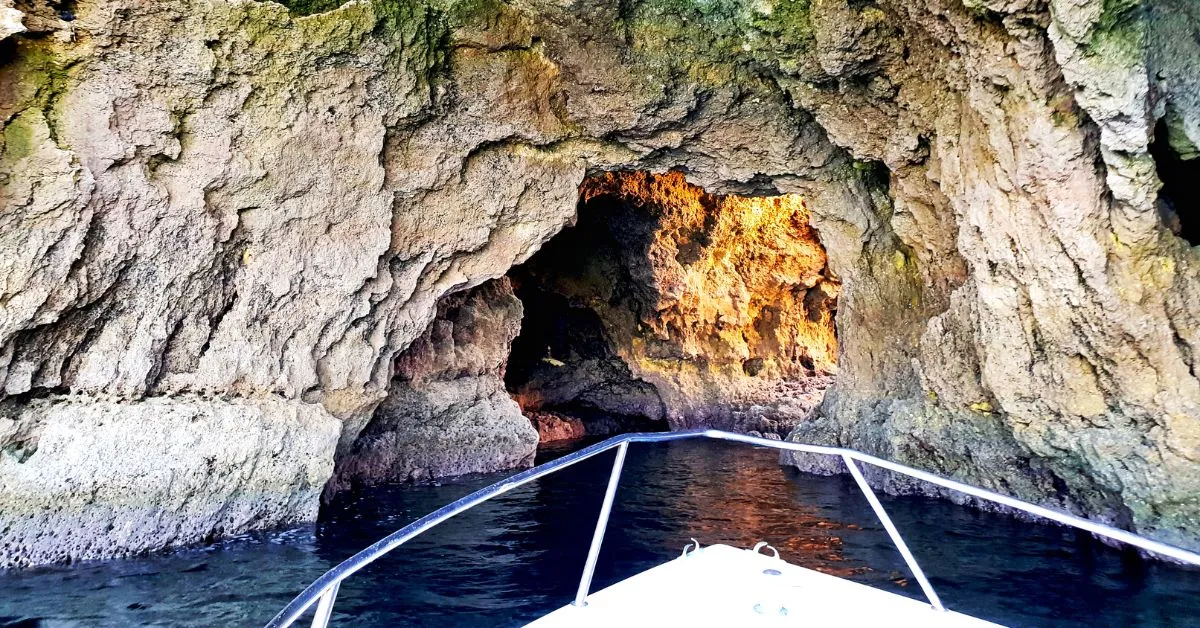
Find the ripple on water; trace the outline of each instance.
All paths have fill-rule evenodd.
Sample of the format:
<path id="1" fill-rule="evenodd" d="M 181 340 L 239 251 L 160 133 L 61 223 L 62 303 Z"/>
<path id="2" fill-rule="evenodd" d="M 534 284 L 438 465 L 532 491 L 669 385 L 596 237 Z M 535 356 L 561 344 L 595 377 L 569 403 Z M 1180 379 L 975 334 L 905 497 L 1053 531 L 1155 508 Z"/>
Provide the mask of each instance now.
<path id="1" fill-rule="evenodd" d="M 341 560 L 406 523 L 502 476 L 481 476 L 418 486 L 382 486 L 326 509 L 319 525 L 247 535 L 205 547 L 148 557 L 0 573 L 0 626 L 254 625 L 263 623 L 307 584 Z M 695 441 L 631 446 L 594 584 L 600 588 L 677 555 L 689 538 L 747 546 L 762 539 L 771 542 L 788 561 L 913 597 L 921 594 L 860 493 L 849 478 L 806 476 L 777 466 L 777 452 L 724 443 Z M 358 626 L 407 624 L 425 626 L 520 625 L 572 599 L 613 458 L 607 453 L 502 496 L 441 525 L 356 575 L 342 587 L 334 617 Z M 951 608 L 1010 625 L 1179 626 L 1200 618 L 1200 572 L 1137 560 L 1067 529 L 1026 523 L 933 500 L 883 497 L 886 506 L 944 600 Z M 566 453 L 559 450 L 543 452 L 543 459 Z"/>

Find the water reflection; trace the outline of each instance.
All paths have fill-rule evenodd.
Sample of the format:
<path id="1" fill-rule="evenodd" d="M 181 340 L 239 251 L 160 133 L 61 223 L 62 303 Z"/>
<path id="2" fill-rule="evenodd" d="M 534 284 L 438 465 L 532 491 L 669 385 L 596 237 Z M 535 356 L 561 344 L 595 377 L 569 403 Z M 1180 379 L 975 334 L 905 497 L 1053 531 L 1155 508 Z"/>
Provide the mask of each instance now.
<path id="1" fill-rule="evenodd" d="M 771 543 L 791 562 L 914 597 L 921 595 L 865 500 L 850 478 L 799 475 L 778 467 L 775 452 L 724 443 L 694 441 L 631 447 L 595 580 L 597 589 L 678 555 L 688 538 L 747 547 L 762 539 Z M 381 487 L 328 509 L 320 526 L 246 537 L 209 547 L 144 558 L 0 574 L 0 624 L 24 620 L 29 625 L 261 625 L 314 578 L 349 555 L 408 522 L 496 479 L 493 475 L 435 485 Z M 604 454 L 491 501 L 428 532 L 344 584 L 334 619 L 359 626 L 517 626 L 564 604 L 573 598 L 613 456 Z M 1162 626 L 1197 624 L 1200 573 L 1161 564 L 1146 564 L 1065 529 L 1032 525 L 934 500 L 882 498 L 886 507 L 948 607 L 1012 625 L 1094 626 L 1099 625 Z"/>
<path id="2" fill-rule="evenodd" d="M 832 517 L 830 509 L 843 516 L 849 507 L 856 519 L 864 514 L 853 505 L 839 499 L 829 505 L 814 499 L 785 480 L 782 470 L 770 469 L 777 481 L 764 481 L 764 458 L 774 457 L 773 452 L 745 448 L 731 455 L 698 457 L 688 448 L 641 451 L 632 458 L 628 475 L 635 479 L 622 486 L 620 511 L 628 515 L 639 512 L 642 516 L 625 525 L 642 526 L 662 512 L 662 518 L 682 527 L 675 531 L 673 546 L 660 549 L 679 549 L 679 539 L 697 538 L 706 544 L 723 543 L 739 547 L 750 547 L 760 541 L 766 541 L 779 550 L 785 560 L 841 577 L 863 574 L 871 570 L 869 566 L 847 558 L 841 533 L 863 529 L 858 523 Z M 690 468 L 694 473 L 662 472 L 666 469 Z"/>

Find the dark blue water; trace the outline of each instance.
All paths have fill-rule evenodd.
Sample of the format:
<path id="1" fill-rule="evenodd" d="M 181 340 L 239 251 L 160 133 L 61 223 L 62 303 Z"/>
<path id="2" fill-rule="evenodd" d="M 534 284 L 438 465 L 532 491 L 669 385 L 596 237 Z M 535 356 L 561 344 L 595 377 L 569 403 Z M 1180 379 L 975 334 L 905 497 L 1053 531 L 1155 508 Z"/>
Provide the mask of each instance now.
<path id="1" fill-rule="evenodd" d="M 852 480 L 801 475 L 778 466 L 776 452 L 716 441 L 632 445 L 596 576 L 595 589 L 677 556 L 689 537 L 746 547 L 761 539 L 772 542 L 789 561 L 914 597 L 921 593 Z M 404 524 L 500 477 L 474 477 L 438 485 L 383 487 L 331 508 L 318 526 L 246 537 L 208 547 L 143 558 L 0 574 L 0 625 L 24 620 L 24 625 L 261 625 L 312 580 L 344 558 Z M 489 502 L 428 532 L 343 584 L 333 621 L 356 626 L 518 626 L 572 600 L 612 460 L 607 453 Z M 1200 572 L 1143 561 L 1061 528 L 1036 525 L 935 500 L 884 497 L 884 503 L 946 604 L 956 610 L 1016 626 L 1200 626 Z"/>

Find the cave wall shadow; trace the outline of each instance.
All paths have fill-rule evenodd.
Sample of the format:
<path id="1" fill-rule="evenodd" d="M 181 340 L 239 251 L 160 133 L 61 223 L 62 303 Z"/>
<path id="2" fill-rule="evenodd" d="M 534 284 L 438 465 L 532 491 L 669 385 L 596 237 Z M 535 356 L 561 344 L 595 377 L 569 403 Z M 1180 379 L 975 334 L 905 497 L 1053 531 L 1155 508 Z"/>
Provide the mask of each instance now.
<path id="1" fill-rule="evenodd" d="M 1184 156 L 1172 143 L 1167 122 L 1164 117 L 1157 123 L 1153 140 L 1150 146 L 1150 153 L 1155 163 L 1157 174 L 1162 183 L 1159 193 L 1159 208 L 1165 224 L 1171 232 L 1187 241 L 1192 246 L 1200 245 L 1200 158 L 1193 154 Z"/>
<path id="2" fill-rule="evenodd" d="M 819 404 L 836 373 L 836 348 L 832 362 L 822 357 L 823 370 L 809 355 L 811 339 L 791 344 L 774 334 L 783 331 L 807 338 L 804 325 L 827 326 L 836 344 L 834 324 L 841 284 L 831 275 L 808 210 L 798 198 L 776 201 L 774 207 L 787 226 L 778 230 L 813 250 L 807 254 L 785 245 L 773 250 L 778 259 L 762 260 L 766 268 L 785 259 L 807 279 L 778 279 L 773 289 L 787 289 L 789 304 L 770 301 L 763 305 L 741 304 L 732 330 L 751 357 L 730 357 L 728 346 L 714 340 L 718 353 L 707 353 L 708 343 L 686 345 L 678 339 L 727 333 L 710 330 L 712 313 L 693 321 L 683 301 L 717 274 L 748 290 L 754 286 L 743 267 L 714 269 L 711 256 L 726 254 L 742 233 L 730 227 L 750 215 L 737 197 L 712 196 L 675 173 L 668 181 L 644 172 L 618 173 L 651 178 L 644 199 L 622 188 L 582 185 L 576 223 L 555 236 L 527 261 L 507 273 L 524 308 L 520 335 L 514 341 L 504 377 L 507 390 L 527 414 L 557 412 L 588 421 L 617 417 L 622 424 L 615 431 L 703 426 L 783 436 Z M 680 418 L 680 398 L 697 397 L 704 413 Z M 747 381 L 762 387 L 758 401 L 729 396 L 731 390 L 747 390 Z M 662 196 L 672 194 L 671 185 L 681 185 L 690 205 L 680 206 Z M 761 400 L 777 396 L 793 405 L 764 407 Z M 679 273 L 690 276 L 699 261 L 700 283 L 684 282 Z M 749 237 L 764 236 L 750 220 Z M 722 211 L 739 217 L 720 225 Z M 728 293 L 698 297 L 728 300 Z M 757 416 L 744 418 L 752 405 Z M 776 421 L 772 411 L 789 416 Z M 757 354 L 766 350 L 767 362 Z"/>
<path id="3" fill-rule="evenodd" d="M 526 262 L 511 269 L 508 275 L 524 308 L 521 332 L 513 343 L 504 378 L 506 387 L 524 410 L 560 412 L 583 420 L 590 432 L 657 431 L 668 430 L 663 403 L 654 385 L 636 378 L 614 348 L 624 339 L 613 338 L 596 312 L 587 306 L 587 295 L 605 292 L 613 303 L 633 304 L 640 311 L 641 299 L 627 265 L 620 262 L 622 256 L 648 256 L 656 220 L 618 199 L 608 195 L 580 202 L 576 224 L 561 231 Z"/>

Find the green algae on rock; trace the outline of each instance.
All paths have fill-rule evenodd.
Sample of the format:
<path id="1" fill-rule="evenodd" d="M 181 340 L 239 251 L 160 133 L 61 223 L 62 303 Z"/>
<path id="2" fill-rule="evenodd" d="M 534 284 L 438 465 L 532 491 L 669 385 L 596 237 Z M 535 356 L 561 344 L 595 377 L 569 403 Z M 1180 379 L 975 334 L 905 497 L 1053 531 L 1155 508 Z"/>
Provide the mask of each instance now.
<path id="1" fill-rule="evenodd" d="M 312 2 L 79 0 L 70 21 L 41 1 L 16 4 L 24 33 L 8 28 L 0 69 L 0 409 L 0 447 L 36 441 L 50 423 L 108 413 L 153 425 L 235 404 L 238 420 L 318 432 L 337 420 L 336 447 L 321 438 L 264 439 L 237 452 L 214 445 L 218 472 L 188 495 L 206 508 L 182 508 L 158 475 L 146 474 L 145 497 L 180 534 L 141 531 L 127 543 L 85 525 L 77 545 L 3 547 L 0 565 L 113 555 L 162 547 L 313 516 L 319 485 L 353 456 L 360 434 L 394 391 L 425 398 L 430 408 L 457 404 L 432 388 L 396 385 L 396 359 L 437 322 L 438 302 L 505 275 L 574 219 L 581 180 L 605 170 L 677 171 L 712 194 L 803 194 L 842 290 L 838 304 L 839 375 L 819 411 L 799 426 L 794 438 L 849 446 L 1197 548 L 1200 486 L 1200 258 L 1165 222 L 1151 140 L 1161 119 L 1179 156 L 1200 145 L 1200 12 L 1189 0 L 911 1 L 786 0 L 514 2 Z M 16 495 L 50 494 L 53 486 L 95 486 L 95 500 L 66 495 L 86 520 L 145 527 L 147 519 L 115 487 L 126 480 L 70 466 L 64 450 L 20 447 L 0 457 L 0 529 L 28 516 Z M 225 487 L 241 474 L 271 497 L 253 522 L 209 517 L 222 506 L 249 507 Z M 165 464 L 184 438 L 167 429 L 163 448 L 135 441 L 127 455 Z M 483 440 L 464 442 L 456 463 L 504 459 Z M 50 539 L 68 520 L 37 512 L 27 537 Z M 81 419 L 79 438 L 105 451 L 117 434 Z M 494 395 L 462 396 L 461 404 L 502 414 L 512 409 Z M 200 478 L 206 461 L 181 454 L 178 472 Z M 268 475 L 254 475 L 282 444 L 288 453 Z M 914 489 L 882 475 L 873 479 L 897 490 Z M 283 477 L 303 477 L 288 498 Z M 514 435 L 511 453 L 529 445 Z"/>

